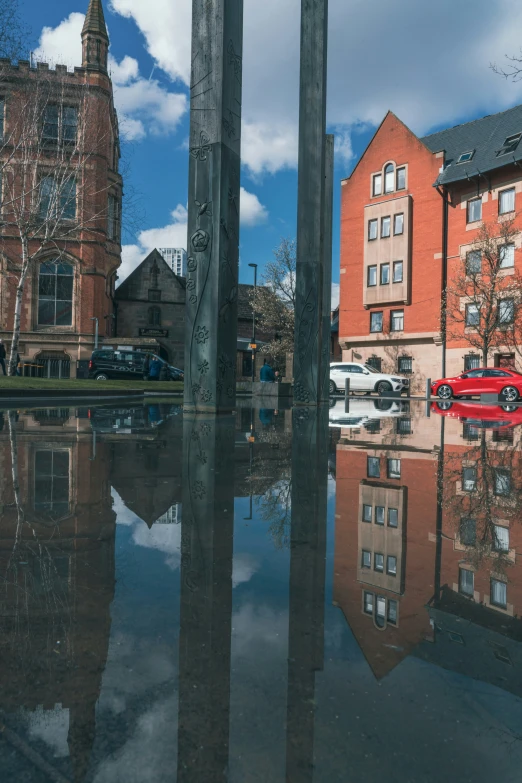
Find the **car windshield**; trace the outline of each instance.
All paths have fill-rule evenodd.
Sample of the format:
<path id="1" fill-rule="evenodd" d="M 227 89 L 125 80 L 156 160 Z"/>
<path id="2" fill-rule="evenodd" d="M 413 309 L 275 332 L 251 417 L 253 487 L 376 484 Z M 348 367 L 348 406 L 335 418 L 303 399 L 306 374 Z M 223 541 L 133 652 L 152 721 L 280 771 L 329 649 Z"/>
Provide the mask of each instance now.
<path id="1" fill-rule="evenodd" d="M 372 366 L 365 364 L 365 369 L 366 369 L 372 373 L 376 374 L 380 374 L 379 371 L 372 367 Z"/>

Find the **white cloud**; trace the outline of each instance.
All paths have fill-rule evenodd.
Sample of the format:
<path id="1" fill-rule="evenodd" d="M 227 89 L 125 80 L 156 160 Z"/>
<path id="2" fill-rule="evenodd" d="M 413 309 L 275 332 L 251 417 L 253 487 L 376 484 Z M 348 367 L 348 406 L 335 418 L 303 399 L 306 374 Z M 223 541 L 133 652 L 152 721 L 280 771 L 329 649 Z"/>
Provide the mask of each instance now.
<path id="1" fill-rule="evenodd" d="M 334 311 L 339 304 L 340 290 L 340 283 L 332 283 L 331 302 L 331 310 Z"/>
<path id="2" fill-rule="evenodd" d="M 181 525 L 177 524 L 154 524 L 150 530 L 144 522 L 136 523 L 133 533 L 133 541 L 138 546 L 146 548 L 155 549 L 167 555 L 165 562 L 168 567 L 175 571 L 179 566 L 181 561 Z"/>
<path id="3" fill-rule="evenodd" d="M 259 569 L 259 563 L 248 553 L 235 553 L 233 559 L 232 583 L 234 588 L 239 585 L 250 581 L 250 580 Z"/>
<path id="4" fill-rule="evenodd" d="M 124 245 L 122 249 L 122 264 L 118 271 L 120 284 L 130 274 L 153 249 L 163 247 L 186 247 L 187 241 L 187 208 L 180 203 L 171 213 L 171 220 L 166 226 L 147 229 L 139 233 L 135 244 Z M 251 227 L 266 221 L 268 217 L 268 212 L 256 195 L 241 188 L 241 227 Z"/>
<path id="5" fill-rule="evenodd" d="M 113 57 L 109 56 L 109 67 L 113 82 L 115 103 L 119 116 L 121 131 L 128 140 L 140 141 L 149 134 L 154 135 L 167 134 L 175 131 L 188 106 L 187 96 L 184 92 L 180 93 L 171 92 L 154 79 L 145 79 L 139 73 L 139 65 L 136 59 L 127 55 L 118 63 Z M 71 68 L 82 64 L 81 32 L 85 17 L 82 13 L 72 13 L 55 28 L 44 27 L 40 38 L 39 45 L 34 54 L 36 60 L 47 62 L 52 66 L 64 64 Z"/>
<path id="6" fill-rule="evenodd" d="M 241 224 L 245 226 L 254 226 L 267 221 L 268 216 L 268 212 L 265 206 L 263 206 L 256 195 L 247 191 L 242 186 L 240 189 L 240 204 Z"/>
<path id="7" fill-rule="evenodd" d="M 81 32 L 85 18 L 85 14 L 73 12 L 55 28 L 44 27 L 40 36 L 39 45 L 33 53 L 35 60 L 49 63 L 52 68 L 57 64 L 66 65 L 70 68 L 81 65 L 82 56 Z"/>
<path id="8" fill-rule="evenodd" d="M 69 710 L 56 705 L 53 709 L 44 711 L 42 707 L 38 707 L 34 712 L 27 713 L 29 736 L 43 741 L 52 749 L 54 757 L 61 758 L 66 758 L 69 754 L 68 740 L 69 722 Z"/>
<path id="9" fill-rule="evenodd" d="M 192 0 L 153 0 L 146 2 L 142 0 L 112 0 L 110 5 L 113 10 L 126 18 L 133 18 L 145 38 L 147 50 L 157 63 L 172 79 L 178 79 L 188 85 L 190 77 Z"/>
<path id="10" fill-rule="evenodd" d="M 337 159 L 346 165 L 353 159 L 350 136 L 364 125 L 376 126 L 390 108 L 419 135 L 438 125 L 449 125 L 469 115 L 498 111 L 522 100 L 522 82 L 515 86 L 494 75 L 489 68 L 490 61 L 502 61 L 505 53 L 517 53 L 519 32 L 522 22 L 522 5 L 515 0 L 477 0 L 470 15 L 468 4 L 442 0 L 435 5 L 406 0 L 391 3 L 387 0 L 353 0 L 331 0 L 329 11 L 329 39 L 328 124 L 338 135 L 336 142 Z M 297 166 L 297 133 L 299 80 L 300 0 L 268 0 L 245 4 L 242 160 L 255 176 Z M 145 37 L 147 49 L 160 67 L 173 78 L 189 84 L 191 0 L 147 0 L 111 0 L 114 11 L 134 19 Z"/>

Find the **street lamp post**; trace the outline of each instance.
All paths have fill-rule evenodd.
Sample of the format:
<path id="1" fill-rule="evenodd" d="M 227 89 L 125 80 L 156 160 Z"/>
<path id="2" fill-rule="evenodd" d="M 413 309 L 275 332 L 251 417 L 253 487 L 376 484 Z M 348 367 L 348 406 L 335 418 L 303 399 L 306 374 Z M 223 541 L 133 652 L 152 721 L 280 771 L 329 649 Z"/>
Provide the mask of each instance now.
<path id="1" fill-rule="evenodd" d="M 252 310 L 253 311 L 252 318 L 252 384 L 255 379 L 255 373 L 256 333 L 255 306 L 256 301 L 257 279 L 257 264 L 253 263 L 249 263 L 248 266 L 254 268 L 254 296 Z"/>
<path id="2" fill-rule="evenodd" d="M 97 317 L 91 317 L 90 321 L 92 319 L 95 323 L 95 342 L 94 347 L 96 351 L 98 349 L 99 337 L 99 322 Z"/>

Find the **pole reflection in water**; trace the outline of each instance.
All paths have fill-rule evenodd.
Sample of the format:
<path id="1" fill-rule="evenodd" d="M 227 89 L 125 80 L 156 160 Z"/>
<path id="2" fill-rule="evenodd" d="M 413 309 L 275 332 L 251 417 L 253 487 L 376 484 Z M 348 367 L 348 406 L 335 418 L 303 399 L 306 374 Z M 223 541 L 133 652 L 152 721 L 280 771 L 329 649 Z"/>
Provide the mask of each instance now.
<path id="1" fill-rule="evenodd" d="M 291 522 L 290 547 L 291 552 L 290 571 L 290 588 L 286 760 L 286 783 L 312 783 L 314 772 L 315 673 L 323 668 L 324 648 L 324 619 L 328 454 L 328 412 L 327 408 L 311 409 L 295 408 L 293 412 Z"/>
<path id="2" fill-rule="evenodd" d="M 181 545 L 181 591 L 179 675 L 178 783 L 224 783 L 228 778 L 232 588 L 233 534 L 234 526 L 234 453 L 235 421 L 233 416 L 184 416 L 183 441 L 183 511 Z"/>

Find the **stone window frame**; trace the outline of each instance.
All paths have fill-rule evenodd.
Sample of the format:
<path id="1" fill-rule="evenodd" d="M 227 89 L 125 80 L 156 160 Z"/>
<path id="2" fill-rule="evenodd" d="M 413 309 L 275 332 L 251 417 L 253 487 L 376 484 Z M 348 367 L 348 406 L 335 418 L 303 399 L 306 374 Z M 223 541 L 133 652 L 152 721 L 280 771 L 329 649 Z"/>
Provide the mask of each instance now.
<path id="1" fill-rule="evenodd" d="M 398 193 L 400 194 L 408 191 L 408 163 L 398 163 L 394 160 L 390 159 L 385 161 L 380 170 L 373 171 L 370 175 L 370 199 L 374 199 L 388 196 L 392 193 Z M 385 188 L 385 169 L 391 164 L 394 168 L 393 176 L 394 178 L 394 186 L 392 190 L 386 191 Z M 405 183 L 405 187 L 400 189 L 397 188 L 397 171 L 404 169 Z M 381 188 L 379 193 L 374 193 L 374 185 L 375 177 L 381 175 Z"/>
<path id="2" fill-rule="evenodd" d="M 32 273 L 32 295 L 30 305 L 31 310 L 29 319 L 32 326 L 32 330 L 36 332 L 76 332 L 78 329 L 78 302 L 80 290 L 80 263 L 78 259 L 67 253 L 60 253 L 60 261 L 72 265 L 73 269 L 72 317 L 72 321 L 71 325 L 44 325 L 38 324 L 39 280 L 39 274 L 40 264 L 51 261 L 56 258 L 57 252 L 47 251 L 41 255 L 37 256 L 34 261 Z"/>

